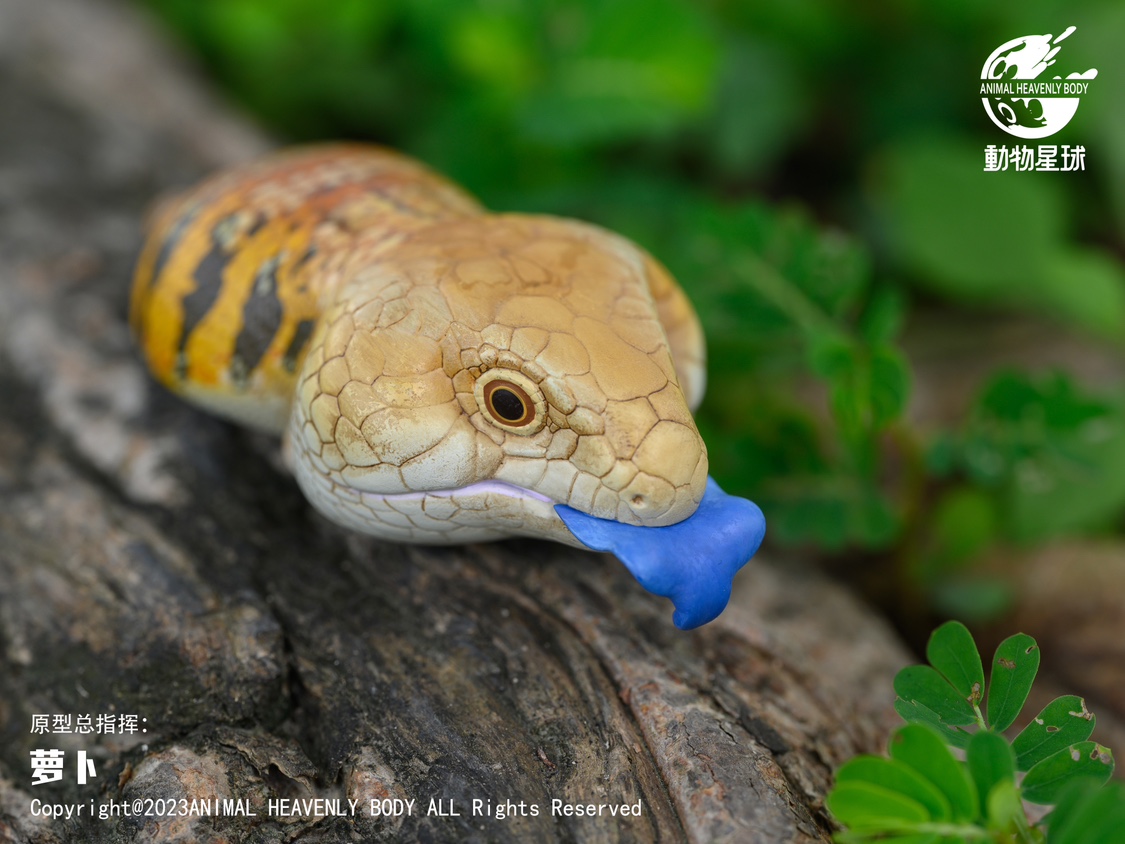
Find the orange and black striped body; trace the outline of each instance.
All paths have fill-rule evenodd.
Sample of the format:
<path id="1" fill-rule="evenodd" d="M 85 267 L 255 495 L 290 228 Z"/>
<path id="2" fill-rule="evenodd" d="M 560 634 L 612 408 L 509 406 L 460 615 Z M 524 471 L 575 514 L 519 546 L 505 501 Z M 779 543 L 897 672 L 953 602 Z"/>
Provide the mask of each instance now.
<path id="1" fill-rule="evenodd" d="M 215 178 L 157 209 L 137 265 L 131 303 L 131 322 L 152 372 L 166 386 L 219 414 L 255 427 L 280 433 L 285 426 L 299 368 L 319 316 L 339 280 L 350 255 L 361 252 L 368 258 L 413 231 L 439 222 L 482 213 L 476 202 L 454 185 L 406 156 L 367 147 L 332 146 L 284 153 Z"/>

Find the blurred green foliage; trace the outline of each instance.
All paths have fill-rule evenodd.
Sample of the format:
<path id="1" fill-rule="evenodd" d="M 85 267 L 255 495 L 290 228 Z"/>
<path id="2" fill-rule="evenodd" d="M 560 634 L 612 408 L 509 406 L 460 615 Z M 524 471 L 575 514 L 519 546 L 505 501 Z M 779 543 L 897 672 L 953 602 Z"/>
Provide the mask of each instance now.
<path id="1" fill-rule="evenodd" d="M 459 181 L 493 208 L 558 213 L 593 220 L 635 238 L 669 266 L 693 297 L 708 331 L 711 381 L 699 422 L 711 448 L 713 472 L 727 488 L 757 499 L 769 517 L 771 541 L 828 550 L 881 549 L 911 572 L 913 584 L 964 611 L 992 607 L 983 591 L 950 588 L 980 553 L 1001 542 L 1036 542 L 1059 535 L 1120 529 L 1125 501 L 1125 409 L 1116 397 L 1088 395 L 1080 373 L 997 373 L 959 426 L 925 429 L 905 417 L 913 379 L 902 336 L 922 309 L 944 313 L 954 334 L 965 311 L 1028 312 L 1095 342 L 1119 344 L 1125 329 L 1125 115 L 1118 91 L 1125 78 L 1125 7 L 1119 0 L 913 3 L 848 4 L 832 0 L 333 0 L 140 0 L 168 20 L 238 101 L 290 140 L 356 136 L 404 148 Z M 1051 141 L 1087 147 L 1086 173 L 983 173 L 985 145 L 1015 142 L 987 121 L 975 89 L 984 60 L 999 44 L 1025 34 L 1060 31 L 1076 24 L 1060 58 L 1071 69 L 1100 71 L 1073 122 Z"/>

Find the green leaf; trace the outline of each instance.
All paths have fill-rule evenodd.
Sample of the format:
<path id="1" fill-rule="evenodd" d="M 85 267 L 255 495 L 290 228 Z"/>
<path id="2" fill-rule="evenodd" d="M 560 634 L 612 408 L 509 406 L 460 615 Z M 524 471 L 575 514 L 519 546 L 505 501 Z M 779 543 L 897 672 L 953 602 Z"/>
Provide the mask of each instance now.
<path id="1" fill-rule="evenodd" d="M 1014 599 L 1012 578 L 966 571 L 949 576 L 938 583 L 931 591 L 931 601 L 935 611 L 979 622 L 995 621 L 1011 608 Z"/>
<path id="2" fill-rule="evenodd" d="M 979 807 L 975 788 L 962 764 L 954 758 L 937 733 L 930 728 L 922 725 L 908 725 L 898 730 L 890 739 L 889 752 L 892 758 L 909 766 L 928 780 L 942 792 L 949 801 L 954 819 L 972 821 L 978 817 Z"/>
<path id="3" fill-rule="evenodd" d="M 1012 748 L 1015 753 L 1018 770 L 1025 771 L 1049 756 L 1073 744 L 1087 740 L 1093 732 L 1096 724 L 1095 716 L 1086 708 L 1085 701 L 1078 696 L 1070 695 L 1057 698 L 1047 705 L 1019 734 L 1012 742 Z"/>
<path id="4" fill-rule="evenodd" d="M 840 380 L 852 374 L 857 366 L 857 349 L 855 344 L 849 337 L 833 327 L 828 329 L 810 331 L 808 338 L 808 357 L 810 367 L 814 373 L 827 380 Z"/>
<path id="5" fill-rule="evenodd" d="M 1012 373 L 996 374 L 979 398 L 959 443 L 957 458 L 973 481 L 994 491 L 1006 534 L 1021 542 L 1040 542 L 1052 536 L 1100 528 L 1112 524 L 1125 504 L 1125 413 L 1120 403 L 1088 395 L 1070 377 L 1060 374 L 1034 378 Z"/>
<path id="6" fill-rule="evenodd" d="M 981 806 L 988 806 L 990 796 L 995 788 L 1003 782 L 1014 782 L 1015 774 L 1015 756 L 1007 740 L 1000 734 L 988 731 L 980 731 L 974 735 L 969 744 L 966 755 L 967 766 L 977 789 L 978 798 Z"/>
<path id="7" fill-rule="evenodd" d="M 997 517 L 994 497 L 976 487 L 960 486 L 952 489 L 940 498 L 929 520 L 928 530 L 932 533 L 931 549 L 924 560 L 923 574 L 931 579 L 943 578 L 951 571 L 962 567 L 995 540 L 997 533 Z M 983 669 L 981 675 L 983 691 Z"/>
<path id="8" fill-rule="evenodd" d="M 833 839 L 838 844 L 869 844 L 869 842 L 879 842 L 879 844 L 969 844 L 962 837 L 943 837 L 937 833 L 920 833 L 912 832 L 899 834 L 876 831 L 848 832 L 839 832 Z"/>
<path id="9" fill-rule="evenodd" d="M 1113 782 L 1100 789 L 1098 781 L 1077 780 L 1066 787 L 1060 795 L 1053 811 L 1046 820 L 1048 844 L 1121 844 L 1121 831 L 1125 828 L 1125 786 L 1118 782 Z"/>
<path id="10" fill-rule="evenodd" d="M 870 363 L 872 423 L 876 428 L 881 428 L 901 416 L 910 393 L 910 370 L 905 357 L 902 353 L 890 346 L 879 346 L 872 351 Z"/>
<path id="11" fill-rule="evenodd" d="M 837 771 L 837 786 L 849 782 L 864 782 L 882 787 L 913 799 L 926 808 L 929 818 L 935 820 L 948 820 L 952 814 L 948 799 L 926 779 L 904 763 L 882 757 L 864 755 L 852 759 Z"/>
<path id="12" fill-rule="evenodd" d="M 496 92 L 517 94 L 538 75 L 532 48 L 533 34 L 526 31 L 517 17 L 470 7 L 452 20 L 445 34 L 448 41 L 446 48 L 451 61 L 468 77 Z"/>
<path id="13" fill-rule="evenodd" d="M 987 717 L 990 729 L 999 732 L 1006 730 L 1017 718 L 1025 703 L 1038 669 L 1040 660 L 1040 651 L 1034 639 L 1026 634 L 1019 633 L 1005 639 L 998 647 L 994 656 L 988 692 Z"/>
<path id="14" fill-rule="evenodd" d="M 1041 286 L 1037 287 L 1033 295 L 1044 311 L 1054 317 L 1068 319 L 1080 327 L 1109 338 L 1118 339 L 1125 327 L 1125 276 L 1119 263 L 1110 256 L 1091 249 L 1066 248 L 1058 250 L 1044 266 Z"/>
<path id="15" fill-rule="evenodd" d="M 981 657 L 971 634 L 963 624 L 957 621 L 947 621 L 932 633 L 927 646 L 926 656 L 932 666 L 971 704 L 980 705 L 984 696 L 984 674 Z"/>
<path id="16" fill-rule="evenodd" d="M 733 176 L 759 173 L 769 165 L 802 123 L 813 100 L 803 88 L 798 60 L 788 51 L 758 40 L 739 38 L 731 38 L 720 68 L 713 118 L 702 129 L 704 138 L 716 162 L 724 172 Z M 754 102 L 754 108 L 746 108 L 748 102 Z"/>
<path id="17" fill-rule="evenodd" d="M 719 57 L 718 43 L 708 35 L 705 18 L 693 5 L 667 0 L 618 0 L 612 3 L 590 4 L 578 18 L 579 30 L 575 37 L 540 37 L 558 48 L 543 55 L 544 80 L 516 113 L 517 127 L 536 141 L 558 147 L 589 145 L 665 132 L 704 112 L 713 100 Z"/>
<path id="18" fill-rule="evenodd" d="M 908 831 L 929 819 L 929 813 L 920 803 L 898 792 L 866 782 L 848 782 L 837 785 L 825 798 L 825 803 L 834 816 L 844 825 L 855 831 L 874 830 L 895 830 Z"/>
<path id="19" fill-rule="evenodd" d="M 923 665 L 916 665 L 903 668 L 894 678 L 894 688 L 899 697 L 907 701 L 917 701 L 937 713 L 945 723 L 956 726 L 972 724 L 976 722 L 976 716 L 972 706 L 947 680 L 932 667 Z"/>
<path id="20" fill-rule="evenodd" d="M 984 173 L 981 147 L 929 139 L 901 144 L 882 162 L 881 179 L 876 186 L 876 198 L 885 219 L 892 251 L 933 290 L 969 302 L 1025 299 L 1042 285 L 1043 268 L 1063 240 L 1064 216 L 1060 185 L 1045 180 L 992 178 L 995 174 Z"/>
<path id="21" fill-rule="evenodd" d="M 973 734 L 966 731 L 960 727 L 951 725 L 942 720 L 938 714 L 924 705 L 916 701 L 906 701 L 900 698 L 894 702 L 895 711 L 908 723 L 915 724 L 922 724 L 933 728 L 943 739 L 947 744 L 960 749 L 966 749 Z"/>
<path id="22" fill-rule="evenodd" d="M 1027 830 L 1028 822 L 1018 788 L 1011 778 L 999 782 L 992 788 L 987 797 L 987 821 L 989 830 L 1010 833 Z M 1029 837 L 1015 840 L 1031 840 Z M 982 735 L 996 735 L 991 733 L 982 733 Z"/>
<path id="23" fill-rule="evenodd" d="M 1109 407 L 1100 412 L 1098 421 L 1069 431 L 1049 427 L 1043 432 L 1044 440 L 1029 457 L 1015 464 L 1009 483 L 1009 513 L 1012 536 L 1021 542 L 1036 543 L 1052 536 L 1085 532 L 1114 524 L 1125 503 L 1125 421 L 1120 407 Z M 1049 413 L 1052 409 L 1048 403 L 1044 409 Z"/>
<path id="24" fill-rule="evenodd" d="M 1027 773 L 1021 785 L 1023 799 L 1031 803 L 1050 804 L 1055 802 L 1069 783 L 1084 778 L 1103 784 L 1112 773 L 1114 765 L 1112 751 L 1092 741 L 1084 741 L 1062 750 L 1037 763 Z"/>
<path id="25" fill-rule="evenodd" d="M 859 328 L 863 336 L 873 345 L 891 342 L 900 332 L 905 317 L 906 307 L 905 296 L 900 288 L 883 285 L 873 290 L 869 301 L 860 319 Z"/>

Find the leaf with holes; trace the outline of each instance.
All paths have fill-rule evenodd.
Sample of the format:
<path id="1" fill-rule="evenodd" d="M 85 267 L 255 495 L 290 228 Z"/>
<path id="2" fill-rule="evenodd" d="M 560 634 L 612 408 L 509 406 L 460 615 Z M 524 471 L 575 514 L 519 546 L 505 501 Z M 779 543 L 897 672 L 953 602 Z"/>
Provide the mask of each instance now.
<path id="1" fill-rule="evenodd" d="M 1040 652 L 1035 640 L 1026 634 L 1019 633 L 1005 639 L 998 647 L 994 656 L 988 693 L 987 716 L 990 729 L 999 732 L 1006 730 L 1015 720 L 1025 703 L 1039 666 Z"/>
<path id="2" fill-rule="evenodd" d="M 930 663 L 970 704 L 978 705 L 983 701 L 985 680 L 981 657 L 971 634 L 964 624 L 956 621 L 949 621 L 937 628 L 930 637 L 925 654 Z"/>
<path id="3" fill-rule="evenodd" d="M 1023 799 L 1034 804 L 1054 804 L 1070 783 L 1082 779 L 1087 779 L 1098 785 L 1104 784 L 1112 774 L 1114 761 L 1110 750 L 1092 741 L 1084 741 L 1055 753 L 1033 766 L 1027 773 L 1021 785 Z"/>
<path id="4" fill-rule="evenodd" d="M 1077 696 L 1070 695 L 1057 698 L 1046 706 L 1031 723 L 1026 726 L 1012 742 L 1018 771 L 1026 771 L 1047 757 L 1073 744 L 1087 740 L 1093 732 L 1096 722 L 1095 716 L 1086 708 L 1085 701 Z"/>

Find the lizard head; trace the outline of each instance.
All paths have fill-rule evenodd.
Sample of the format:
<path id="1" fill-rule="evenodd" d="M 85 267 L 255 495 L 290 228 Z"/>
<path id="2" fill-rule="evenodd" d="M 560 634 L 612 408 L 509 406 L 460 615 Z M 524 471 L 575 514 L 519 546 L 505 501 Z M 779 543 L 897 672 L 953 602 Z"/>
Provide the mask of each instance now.
<path id="1" fill-rule="evenodd" d="M 419 541 L 456 541 L 505 534 L 543 535 L 578 545 L 552 508 L 559 504 L 600 519 L 647 527 L 670 525 L 691 517 L 704 495 L 708 467 L 706 449 L 693 420 L 682 380 L 701 394 L 702 342 L 675 361 L 651 277 L 660 270 L 654 262 L 625 240 L 591 226 L 553 218 L 497 215 L 448 223 L 412 234 L 393 248 L 358 249 L 343 273 L 335 303 L 322 319 L 300 377 L 290 436 L 303 486 L 335 519 L 374 533 L 387 533 L 384 508 L 442 510 L 458 507 L 443 526 L 420 516 L 400 529 Z M 699 330 L 689 309 L 673 325 Z M 343 507 L 325 495 L 349 499 Z"/>

